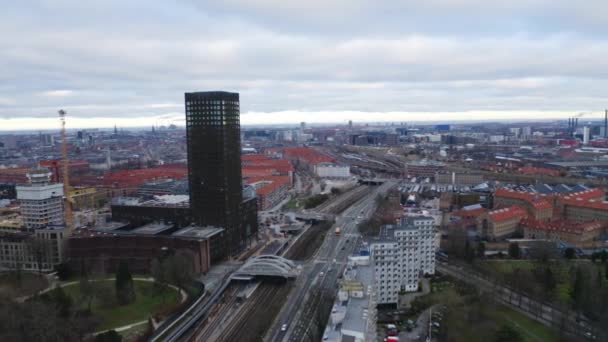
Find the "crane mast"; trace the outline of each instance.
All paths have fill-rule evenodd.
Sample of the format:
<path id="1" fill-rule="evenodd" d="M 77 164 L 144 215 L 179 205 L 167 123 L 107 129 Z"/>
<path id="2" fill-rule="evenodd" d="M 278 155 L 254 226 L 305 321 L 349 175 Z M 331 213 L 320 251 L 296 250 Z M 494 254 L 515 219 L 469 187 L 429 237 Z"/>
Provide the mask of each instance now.
<path id="1" fill-rule="evenodd" d="M 58 111 L 61 123 L 61 137 L 62 141 L 61 145 L 62 159 L 62 171 L 63 185 L 65 200 L 65 220 L 66 226 L 70 232 L 73 227 L 72 204 L 70 195 L 69 174 L 69 162 L 67 142 L 66 125 L 66 111 L 62 109 Z"/>

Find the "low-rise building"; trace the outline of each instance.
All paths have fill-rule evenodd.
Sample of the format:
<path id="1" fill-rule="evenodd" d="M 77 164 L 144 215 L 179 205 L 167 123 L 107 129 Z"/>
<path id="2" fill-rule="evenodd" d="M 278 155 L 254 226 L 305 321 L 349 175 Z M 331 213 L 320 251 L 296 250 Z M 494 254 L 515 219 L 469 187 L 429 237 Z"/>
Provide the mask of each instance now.
<path id="1" fill-rule="evenodd" d="M 373 269 L 370 263 L 370 255 L 350 256 L 348 263 L 339 286 L 338 296 L 330 314 L 329 323 L 326 328 L 323 339 L 325 341 L 331 342 L 352 341 L 357 342 L 374 341 L 376 337 L 376 308 L 374 284 Z"/>
<path id="2" fill-rule="evenodd" d="M 517 206 L 512 206 L 512 207 L 494 210 L 488 213 L 487 224 L 484 224 L 482 235 L 490 239 L 498 239 L 510 236 L 518 230 L 520 222 L 529 215 L 525 210 Z"/>
<path id="3" fill-rule="evenodd" d="M 565 221 L 545 222 L 541 222 L 533 220 L 524 220 L 522 223 L 525 238 L 530 239 L 543 239 L 553 241 L 565 242 L 575 246 L 583 247 L 585 243 L 591 242 L 597 239 L 605 232 L 608 225 L 606 221 L 574 222 Z"/>
<path id="4" fill-rule="evenodd" d="M 478 185 L 484 182 L 484 178 L 483 174 L 471 172 L 450 172 L 442 171 L 435 174 L 435 183 L 439 186 L 444 186 L 451 185 L 455 187 L 469 187 Z"/>
<path id="5" fill-rule="evenodd" d="M 252 186 L 255 190 L 258 198 L 258 205 L 260 210 L 268 210 L 276 206 L 289 196 L 289 190 L 291 187 L 291 183 L 288 176 L 268 176 L 264 177 L 254 177 L 247 179 L 248 184 Z"/>

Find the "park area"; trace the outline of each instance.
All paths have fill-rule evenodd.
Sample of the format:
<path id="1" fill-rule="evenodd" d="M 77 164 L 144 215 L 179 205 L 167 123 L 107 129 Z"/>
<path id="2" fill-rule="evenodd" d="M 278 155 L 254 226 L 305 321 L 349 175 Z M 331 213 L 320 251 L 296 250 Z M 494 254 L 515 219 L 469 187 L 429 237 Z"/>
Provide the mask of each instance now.
<path id="1" fill-rule="evenodd" d="M 133 282 L 135 297 L 134 301 L 128 304 L 120 305 L 116 301 L 114 293 L 115 280 L 109 280 L 91 281 L 95 289 L 95 294 L 90 300 L 90 308 L 92 313 L 99 321 L 99 325 L 95 330 L 100 331 L 117 328 L 123 326 L 147 320 L 150 316 L 154 316 L 160 313 L 165 313 L 178 304 L 180 299 L 177 290 L 170 288 L 161 289 L 157 288 L 153 282 L 134 279 Z M 62 288 L 65 293 L 83 310 L 88 309 L 89 299 L 81 293 L 79 283 L 73 283 Z"/>
<path id="2" fill-rule="evenodd" d="M 596 279 L 595 283 L 601 283 L 608 280 L 606 276 L 606 267 L 601 263 L 593 263 L 588 260 L 561 260 L 541 261 L 529 259 L 525 260 L 488 260 L 477 262 L 475 267 L 485 274 L 507 285 L 520 290 L 533 296 L 551 302 L 559 303 L 567 305 L 571 302 L 571 291 L 574 284 L 577 272 L 579 268 L 590 274 Z"/>
<path id="3" fill-rule="evenodd" d="M 48 281 L 46 277 L 37 273 L 23 272 L 6 272 L 4 273 L 0 273 L 0 295 L 10 298 L 17 298 L 26 296 L 30 296 L 42 290 L 48 286 Z"/>
<path id="4" fill-rule="evenodd" d="M 559 340 L 558 332 L 540 323 L 517 311 L 496 302 L 491 298 L 491 294 L 483 294 L 464 284 L 444 276 L 434 276 L 431 280 L 431 290 L 429 294 L 418 297 L 412 301 L 410 306 L 404 309 L 393 311 L 389 310 L 388 315 L 378 312 L 379 321 L 378 330 L 380 339 L 386 336 L 386 324 L 395 324 L 405 339 L 421 334 L 428 325 L 429 308 L 433 308 L 432 320 L 433 324 L 432 334 L 441 340 L 456 341 L 478 342 L 495 341 L 500 342 L 505 341 L 534 342 L 555 341 Z"/>

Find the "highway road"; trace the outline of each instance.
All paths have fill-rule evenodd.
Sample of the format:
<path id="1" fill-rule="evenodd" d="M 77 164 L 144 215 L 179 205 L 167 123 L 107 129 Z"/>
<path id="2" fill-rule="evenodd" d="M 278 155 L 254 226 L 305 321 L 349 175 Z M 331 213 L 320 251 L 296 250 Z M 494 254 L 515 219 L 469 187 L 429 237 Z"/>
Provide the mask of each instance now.
<path id="1" fill-rule="evenodd" d="M 328 233 L 314 257 L 305 264 L 299 277 L 297 286 L 290 294 L 278 317 L 270 329 L 266 337 L 266 341 L 303 341 L 311 326 L 311 317 L 316 307 L 307 304 L 311 289 L 317 286 L 322 289 L 337 291 L 337 283 L 338 277 L 346 265 L 348 256 L 353 253 L 360 240 L 357 228 L 359 222 L 371 216 L 375 209 L 375 200 L 378 195 L 386 193 L 398 184 L 398 180 L 390 180 L 379 186 L 370 190 L 368 194 L 345 210 L 342 214 L 337 216 L 336 223 Z M 337 237 L 334 233 L 334 227 L 341 227 L 342 234 Z M 288 326 L 286 331 L 280 331 L 284 324 Z"/>

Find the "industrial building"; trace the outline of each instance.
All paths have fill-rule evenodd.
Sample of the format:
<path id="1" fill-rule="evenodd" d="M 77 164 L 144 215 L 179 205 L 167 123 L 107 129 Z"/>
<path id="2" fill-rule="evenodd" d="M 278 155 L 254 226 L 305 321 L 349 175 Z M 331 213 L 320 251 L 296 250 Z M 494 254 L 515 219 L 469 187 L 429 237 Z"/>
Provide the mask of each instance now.
<path id="1" fill-rule="evenodd" d="M 433 178 L 437 173 L 445 168 L 445 164 L 441 162 L 425 159 L 421 159 L 423 160 L 408 162 L 406 165 L 405 171 L 408 176 L 415 177 L 424 177 Z"/>
<path id="2" fill-rule="evenodd" d="M 485 181 L 483 175 L 479 173 L 457 172 L 452 172 L 440 171 L 435 174 L 435 183 L 439 186 L 443 186 L 450 185 L 454 187 L 470 187 L 478 185 Z"/>
<path id="3" fill-rule="evenodd" d="M 153 260 L 178 251 L 184 251 L 192 255 L 192 271 L 196 273 L 205 273 L 210 269 L 213 258 L 211 245 L 215 239 L 221 239 L 223 229 L 210 227 L 188 227 L 176 230 L 169 226 L 161 224 L 151 224 L 129 230 L 125 230 L 124 226 L 118 225 L 112 226 L 116 229 L 107 229 L 106 233 L 99 232 L 93 235 L 74 236 L 68 239 L 68 258 L 71 265 L 77 269 L 83 265 L 101 272 L 115 272 L 121 260 L 127 262 L 131 271 L 135 273 L 149 273 Z"/>
<path id="4" fill-rule="evenodd" d="M 348 178 L 351 176 L 350 171 L 350 165 L 341 165 L 333 163 L 320 163 L 314 166 L 314 170 L 316 175 L 321 178 Z"/>
<path id="5" fill-rule="evenodd" d="M 433 217 L 421 216 L 414 217 L 406 216 L 400 220 L 398 225 L 382 226 L 380 237 L 370 243 L 370 247 L 374 268 L 374 277 L 378 304 L 397 304 L 400 291 L 418 291 L 420 275 L 435 273 L 435 221 Z"/>

